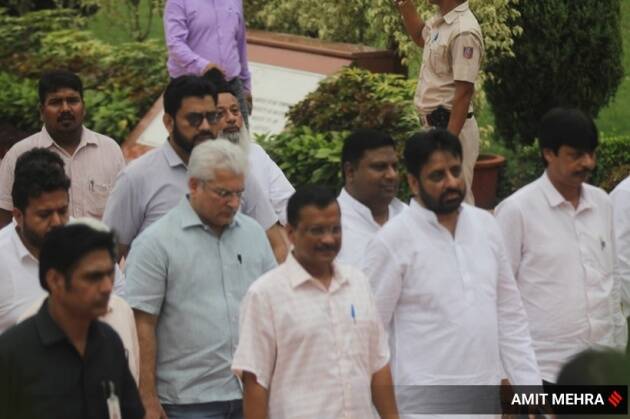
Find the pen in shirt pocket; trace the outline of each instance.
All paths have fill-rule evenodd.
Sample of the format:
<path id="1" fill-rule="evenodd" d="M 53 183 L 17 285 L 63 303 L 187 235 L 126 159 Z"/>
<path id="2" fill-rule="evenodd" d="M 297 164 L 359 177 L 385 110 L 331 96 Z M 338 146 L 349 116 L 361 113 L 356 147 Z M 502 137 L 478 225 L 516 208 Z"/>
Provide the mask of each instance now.
<path id="1" fill-rule="evenodd" d="M 350 309 L 351 307 L 351 317 L 354 323 L 356 324 L 356 310 L 354 304 L 351 304 Z"/>

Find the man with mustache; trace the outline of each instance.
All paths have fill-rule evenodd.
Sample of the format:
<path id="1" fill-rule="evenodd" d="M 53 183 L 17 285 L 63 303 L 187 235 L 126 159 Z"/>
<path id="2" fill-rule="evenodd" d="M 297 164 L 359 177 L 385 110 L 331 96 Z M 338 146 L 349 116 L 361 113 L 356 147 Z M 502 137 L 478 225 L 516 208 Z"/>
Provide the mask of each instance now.
<path id="1" fill-rule="evenodd" d="M 47 148 L 60 156 L 65 164 L 66 172 L 72 181 L 70 191 L 69 214 L 74 217 L 93 217 L 98 219 L 102 217 L 107 198 L 117 175 L 125 164 L 119 145 L 110 138 L 92 131 L 83 126 L 86 111 L 83 99 L 83 85 L 78 76 L 66 70 L 59 70 L 44 73 L 39 82 L 40 116 L 44 124 L 41 131 L 17 143 L 7 152 L 0 165 L 0 228 L 11 222 L 13 204 L 11 193 L 16 159 L 23 153 L 35 147 Z"/>
<path id="2" fill-rule="evenodd" d="M 194 148 L 188 162 L 189 194 L 181 198 L 178 205 L 140 234 L 131 247 L 126 269 L 127 280 L 126 297 L 135 312 L 140 348 L 140 391 L 147 412 L 147 419 L 215 417 L 234 419 L 242 417 L 241 403 L 242 395 L 240 383 L 229 369 L 239 336 L 238 315 L 241 299 L 252 282 L 276 265 L 273 253 L 263 230 L 257 222 L 237 210 L 245 187 L 247 160 L 239 147 L 225 140 L 205 141 Z"/>
<path id="3" fill-rule="evenodd" d="M 45 148 L 34 148 L 21 155 L 17 160 L 11 199 L 16 203 L 13 212 L 15 222 L 0 230 L 0 334 L 20 320 L 36 313 L 47 294 L 38 281 L 41 248 L 45 235 L 53 229 L 71 222 L 68 211 L 70 181 L 65 173 L 63 160 L 55 153 Z M 130 308 L 120 296 L 112 295 L 107 313 L 101 320 L 113 327 L 120 335 L 128 355 L 129 365 L 134 378 L 138 378 L 138 346 L 134 319 Z M 124 278 L 117 265 L 113 292 L 123 296 L 124 288 Z M 101 223 L 95 219 L 82 218 L 90 221 L 93 225 Z"/>
<path id="4" fill-rule="evenodd" d="M 72 224 L 53 229 L 44 237 L 39 258 L 39 284 L 50 293 L 36 314 L 0 335 L 0 418 L 120 418 L 139 419 L 144 417 L 144 411 L 136 385 L 128 366 L 124 347 L 120 337 L 113 328 L 97 319 L 107 314 L 115 275 L 115 246 L 113 233 L 95 229 L 85 224 Z"/>
<path id="5" fill-rule="evenodd" d="M 338 197 L 338 201 L 342 216 L 343 240 L 341 249 L 337 258 L 340 262 L 359 267 L 369 241 L 386 222 L 401 212 L 407 206 L 396 198 L 399 184 L 398 158 L 393 139 L 388 135 L 372 129 L 357 129 L 345 139 L 342 151 L 341 159 L 344 187 Z"/>
<path id="6" fill-rule="evenodd" d="M 243 114 L 235 91 L 216 68 L 203 75 L 216 85 L 218 92 L 218 98 L 217 109 L 219 113 L 219 138 L 224 138 L 240 146 L 248 156 L 250 172 L 253 177 L 257 179 L 270 201 L 281 224 L 286 226 L 286 206 L 288 200 L 295 191 L 293 187 L 282 171 L 261 146 L 251 141 L 250 135 L 244 122 Z"/>
<path id="7" fill-rule="evenodd" d="M 503 231 L 507 251 L 528 315 L 533 342 L 543 379 L 549 382 L 555 382 L 561 367 L 576 354 L 588 348 L 602 348 L 625 349 L 627 339 L 626 320 L 621 311 L 621 284 L 613 274 L 615 254 L 612 205 L 608 195 L 602 190 L 586 183 L 596 164 L 595 153 L 598 143 L 598 132 L 593 120 L 577 109 L 557 108 L 548 112 L 542 119 L 539 131 L 539 145 L 546 170 L 539 179 L 525 186 L 503 201 L 495 210 L 496 217 Z"/>
<path id="8" fill-rule="evenodd" d="M 335 418 L 375 418 L 374 407 L 382 418 L 398 418 L 392 385 L 387 340 L 377 312 L 367 279 L 357 269 L 334 262 L 342 241 L 341 214 L 333 192 L 321 186 L 311 185 L 298 190 L 289 200 L 287 211 L 288 221 L 287 230 L 294 249 L 283 264 L 259 278 L 249 289 L 241 307 L 240 340 L 231 368 L 242 377 L 244 388 L 244 411 L 246 419 Z"/>
<path id="9" fill-rule="evenodd" d="M 193 148 L 206 140 L 216 138 L 218 131 L 217 94 L 214 85 L 202 77 L 186 75 L 171 80 L 164 93 L 164 114 L 163 121 L 169 133 L 168 140 L 159 148 L 152 150 L 130 164 L 119 175 L 106 206 L 103 221 L 115 231 L 119 237 L 119 257 L 126 255 L 133 240 L 150 225 L 176 206 L 187 191 L 187 165 Z M 257 180 L 252 176 L 247 176 L 241 207 L 243 213 L 255 219 L 266 231 L 274 249 L 278 247 L 284 252 L 285 246 L 276 225 L 277 218 L 269 201 Z"/>
<path id="10" fill-rule="evenodd" d="M 377 306 L 386 329 L 389 333 L 392 356 L 392 370 L 400 413 L 466 413 L 470 407 L 460 406 L 459 412 L 427 411 L 428 407 L 440 401 L 449 406 L 459 406 L 456 391 L 436 395 L 428 385 L 499 385 L 504 370 L 512 383 L 520 385 L 540 385 L 541 381 L 531 343 L 527 319 L 504 247 L 500 229 L 491 215 L 485 211 L 463 203 L 465 191 L 462 163 L 462 147 L 457 137 L 446 130 L 436 129 L 413 135 L 407 142 L 404 153 L 408 181 L 414 196 L 408 208 L 385 225 L 376 235 L 368 247 L 364 261 L 364 271 L 371 281 Z"/>

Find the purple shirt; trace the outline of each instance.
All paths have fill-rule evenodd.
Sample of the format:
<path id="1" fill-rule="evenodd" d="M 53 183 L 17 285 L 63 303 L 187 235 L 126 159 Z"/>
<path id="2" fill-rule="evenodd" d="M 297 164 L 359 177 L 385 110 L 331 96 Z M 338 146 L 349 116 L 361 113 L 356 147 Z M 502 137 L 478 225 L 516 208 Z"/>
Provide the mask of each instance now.
<path id="1" fill-rule="evenodd" d="M 208 63 L 216 64 L 225 72 L 226 78 L 230 80 L 239 77 L 243 83 L 245 90 L 251 91 L 251 78 L 248 66 L 243 8 L 241 0 L 168 0 L 165 7 L 164 16 L 164 28 L 169 57 L 167 67 L 171 77 L 177 77 L 186 74 L 195 74 L 200 75 Z"/>

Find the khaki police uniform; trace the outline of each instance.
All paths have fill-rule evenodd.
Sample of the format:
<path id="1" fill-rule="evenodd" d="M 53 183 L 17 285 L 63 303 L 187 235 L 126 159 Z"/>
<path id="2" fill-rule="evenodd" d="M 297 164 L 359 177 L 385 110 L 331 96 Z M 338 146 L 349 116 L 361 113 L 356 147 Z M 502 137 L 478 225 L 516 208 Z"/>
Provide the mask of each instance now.
<path id="1" fill-rule="evenodd" d="M 481 29 L 466 1 L 445 15 L 438 15 L 426 22 L 422 35 L 425 42 L 421 69 L 414 101 L 424 128 L 430 128 L 425 117 L 440 106 L 452 110 L 455 90 L 455 81 L 476 82 L 484 54 L 483 39 Z M 471 190 L 474 166 L 478 156 L 480 139 L 478 125 L 473 115 L 465 121 L 459 136 L 463 151 L 463 172 L 467 187 L 466 201 L 470 203 L 474 202 Z M 469 108 L 469 114 L 473 113 L 472 102 Z"/>

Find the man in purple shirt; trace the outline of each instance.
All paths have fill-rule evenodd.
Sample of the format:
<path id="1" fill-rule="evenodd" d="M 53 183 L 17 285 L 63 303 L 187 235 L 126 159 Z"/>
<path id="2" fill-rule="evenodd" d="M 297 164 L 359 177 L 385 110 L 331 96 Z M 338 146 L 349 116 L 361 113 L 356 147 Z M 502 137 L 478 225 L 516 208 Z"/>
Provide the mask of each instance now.
<path id="1" fill-rule="evenodd" d="M 247 61 L 245 26 L 242 0 L 167 0 L 164 13 L 164 28 L 168 53 L 167 65 L 170 76 L 174 78 L 187 74 L 202 75 L 212 68 L 219 68 L 238 95 L 241 109 L 249 109 L 247 102 L 251 102 L 251 78 Z M 248 112 L 245 112 L 246 125 Z"/>

